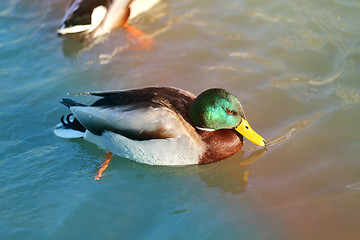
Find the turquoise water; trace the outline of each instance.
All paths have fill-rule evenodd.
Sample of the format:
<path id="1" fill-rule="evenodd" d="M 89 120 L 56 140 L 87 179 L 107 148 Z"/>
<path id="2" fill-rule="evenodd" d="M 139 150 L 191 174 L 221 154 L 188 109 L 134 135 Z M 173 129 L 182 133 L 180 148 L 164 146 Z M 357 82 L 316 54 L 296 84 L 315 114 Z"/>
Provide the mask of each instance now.
<path id="1" fill-rule="evenodd" d="M 134 20 L 133 25 L 154 38 L 154 44 L 147 51 L 130 42 L 124 29 L 119 29 L 89 45 L 82 45 L 75 39 L 57 38 L 56 33 L 68 1 L 56 0 L 12 0 L 0 2 L 0 99 L 0 176 L 0 239 L 284 239 L 358 239 L 360 235 L 358 224 L 360 219 L 360 82 L 360 3 L 356 0 L 285 1 L 281 0 L 195 1 L 164 1 L 148 13 Z M 218 163 L 200 166 L 178 167 L 160 167 L 143 165 L 115 156 L 100 181 L 95 181 L 94 176 L 103 159 L 104 151 L 92 144 L 81 140 L 68 140 L 57 138 L 52 132 L 61 115 L 69 113 L 58 101 L 69 92 L 133 88 L 151 85 L 175 86 L 198 94 L 209 87 L 224 87 L 239 97 L 253 128 L 271 143 L 264 149 L 247 142 L 239 153 Z M 78 96 L 77 100 L 85 102 L 91 100 Z"/>

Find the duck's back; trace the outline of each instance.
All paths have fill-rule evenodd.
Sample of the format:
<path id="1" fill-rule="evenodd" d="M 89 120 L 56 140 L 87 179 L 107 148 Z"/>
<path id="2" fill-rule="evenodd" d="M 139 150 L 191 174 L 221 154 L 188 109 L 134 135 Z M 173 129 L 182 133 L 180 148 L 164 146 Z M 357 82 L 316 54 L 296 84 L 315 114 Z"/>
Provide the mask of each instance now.
<path id="1" fill-rule="evenodd" d="M 192 102 L 196 96 L 189 92 L 185 91 L 181 89 L 166 87 L 147 87 L 147 88 L 125 90 L 125 91 L 92 92 L 88 93 L 91 95 L 102 97 L 102 98 L 93 103 L 91 106 L 98 106 L 107 107 L 124 106 L 142 104 L 147 104 L 154 107 L 158 105 L 161 106 L 165 106 L 178 112 L 188 121 L 188 111 Z"/>
<path id="2" fill-rule="evenodd" d="M 173 88 L 165 88 L 153 87 L 123 91 L 95 92 L 86 93 L 86 95 L 92 95 L 102 97 L 90 105 L 81 105 L 74 103 L 69 107 L 75 116 L 86 129 L 96 135 L 101 135 L 106 131 L 111 131 L 134 140 L 145 140 L 171 138 L 178 137 L 186 133 L 192 135 L 196 134 L 194 127 L 190 124 L 188 110 L 195 96 L 190 93 Z"/>

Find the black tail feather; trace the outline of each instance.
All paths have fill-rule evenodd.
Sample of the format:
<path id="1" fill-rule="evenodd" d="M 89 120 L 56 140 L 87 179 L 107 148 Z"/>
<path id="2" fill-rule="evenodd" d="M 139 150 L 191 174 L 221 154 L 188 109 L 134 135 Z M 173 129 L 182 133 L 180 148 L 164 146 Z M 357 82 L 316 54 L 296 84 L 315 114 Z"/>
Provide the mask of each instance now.
<path id="1" fill-rule="evenodd" d="M 85 105 L 74 101 L 74 100 L 66 98 L 64 98 L 59 102 L 61 103 L 65 105 L 65 106 L 69 108 L 73 106 L 87 106 Z"/>
<path id="2" fill-rule="evenodd" d="M 71 116 L 73 116 L 73 114 L 68 114 L 66 117 L 64 116 L 61 117 L 61 122 L 66 129 L 72 129 L 77 131 L 84 132 L 86 131 L 86 128 L 74 117 L 72 121 L 71 120 Z"/>

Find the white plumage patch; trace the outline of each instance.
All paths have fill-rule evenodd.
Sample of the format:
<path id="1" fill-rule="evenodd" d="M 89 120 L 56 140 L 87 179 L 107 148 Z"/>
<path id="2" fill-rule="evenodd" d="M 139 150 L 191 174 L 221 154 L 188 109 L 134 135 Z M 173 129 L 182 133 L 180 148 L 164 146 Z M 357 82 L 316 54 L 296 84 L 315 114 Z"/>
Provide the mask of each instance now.
<path id="1" fill-rule="evenodd" d="M 107 11 L 107 9 L 103 6 L 97 6 L 93 11 L 91 17 L 91 24 L 89 30 L 90 32 L 94 30 L 103 20 L 105 18 Z"/>
<path id="2" fill-rule="evenodd" d="M 63 26 L 59 29 L 58 28 L 58 33 L 62 35 L 71 34 L 79 33 L 87 31 L 90 27 L 92 25 L 79 25 L 71 27 L 65 28 L 65 25 L 61 25 Z"/>
<path id="3" fill-rule="evenodd" d="M 83 132 L 71 129 L 65 128 L 62 123 L 59 123 L 54 130 L 54 134 L 59 137 L 64 138 L 69 138 L 67 139 L 76 138 L 80 138 L 84 137 L 85 133 Z"/>
<path id="4" fill-rule="evenodd" d="M 196 126 L 197 129 L 205 131 L 212 132 L 217 131 L 214 129 L 204 128 Z"/>
<path id="5" fill-rule="evenodd" d="M 159 2 L 159 0 L 134 0 L 130 5 L 130 13 L 129 20 L 133 19 L 134 18 L 142 13 L 147 11 L 153 7 L 153 6 Z"/>
<path id="6" fill-rule="evenodd" d="M 92 31 L 101 24 L 106 15 L 107 11 L 106 7 L 102 6 L 97 6 L 93 11 L 91 15 L 91 24 L 85 25 L 78 25 L 69 27 L 65 27 L 65 24 L 64 24 L 58 29 L 58 33 L 62 35 L 70 34 L 81 33 L 86 31 L 90 32 Z"/>
<path id="7" fill-rule="evenodd" d="M 131 140 L 123 136 L 106 130 L 101 136 L 95 135 L 88 131 L 86 131 L 84 138 L 89 141 L 97 145 L 103 149 L 107 149 L 113 153 L 134 161 L 151 165 L 170 165 L 174 166 L 185 165 L 193 165 L 198 163 L 200 156 L 204 153 L 205 147 L 197 144 L 188 133 L 176 138 L 157 139 L 142 141 Z"/>

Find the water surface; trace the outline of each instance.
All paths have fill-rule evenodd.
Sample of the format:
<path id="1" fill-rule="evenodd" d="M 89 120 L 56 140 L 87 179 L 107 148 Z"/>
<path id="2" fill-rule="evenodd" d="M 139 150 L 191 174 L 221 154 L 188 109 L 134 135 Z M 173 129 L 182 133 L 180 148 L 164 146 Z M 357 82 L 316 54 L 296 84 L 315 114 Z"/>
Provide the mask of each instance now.
<path id="1" fill-rule="evenodd" d="M 119 29 L 91 44 L 83 45 L 75 39 L 57 38 L 56 31 L 68 2 L 60 0 L 12 0 L 0 2 L 0 125 L 1 129 L 0 140 L 0 239 L 289 239 L 358 239 L 360 235 L 358 224 L 360 219 L 360 87 L 359 83 L 360 69 L 360 3 L 356 0 L 326 0 L 309 1 L 259 0 L 217 1 L 204 0 L 188 1 L 163 1 L 156 8 L 134 20 L 133 24 L 154 39 L 154 43 L 149 50 L 141 49 L 136 43 L 130 42 L 124 29 Z M 134 88 L 148 85 L 162 85 L 183 88 L 197 94 L 208 88 L 221 87 L 230 90 L 241 100 L 251 125 L 271 143 L 265 149 L 259 148 L 247 141 L 239 153 L 218 163 L 200 166 L 176 167 L 158 167 L 143 165 L 115 156 L 100 182 L 94 180 L 95 173 L 103 159 L 104 151 L 85 141 L 59 139 L 51 132 L 61 115 L 69 112 L 58 101 L 69 92 Z M 89 101 L 79 96 L 76 100 Z"/>

